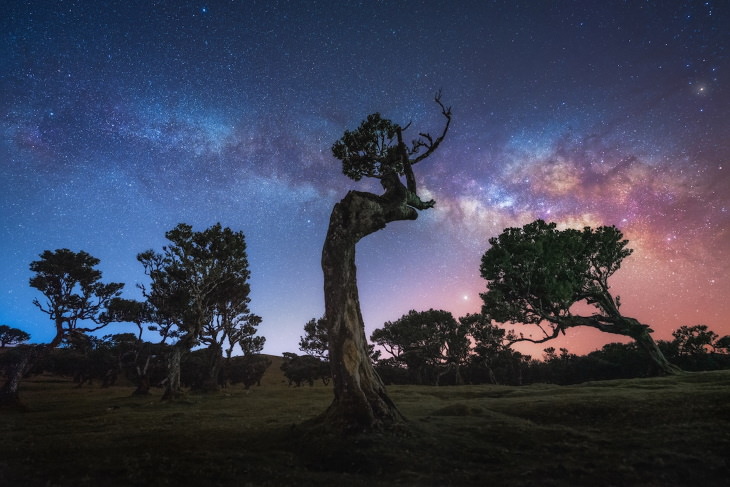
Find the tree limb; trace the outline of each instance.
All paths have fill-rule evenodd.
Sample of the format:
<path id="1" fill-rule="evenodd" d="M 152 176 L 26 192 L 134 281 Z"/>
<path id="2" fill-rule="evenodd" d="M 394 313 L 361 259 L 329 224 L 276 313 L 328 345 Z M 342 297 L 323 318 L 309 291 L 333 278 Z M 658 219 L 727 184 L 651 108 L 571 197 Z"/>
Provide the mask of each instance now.
<path id="1" fill-rule="evenodd" d="M 420 139 L 415 140 L 411 149 L 411 154 L 415 154 L 422 147 L 426 148 L 426 152 L 417 157 L 409 163 L 412 165 L 415 164 L 430 156 L 438 147 L 446 135 L 450 125 L 452 117 L 450 107 L 445 107 L 441 100 L 442 93 L 440 89 L 435 96 L 435 101 L 441 108 L 442 114 L 446 119 L 446 123 L 442 132 L 441 135 L 434 140 L 429 134 L 421 133 L 419 135 L 427 139 L 427 142 Z"/>

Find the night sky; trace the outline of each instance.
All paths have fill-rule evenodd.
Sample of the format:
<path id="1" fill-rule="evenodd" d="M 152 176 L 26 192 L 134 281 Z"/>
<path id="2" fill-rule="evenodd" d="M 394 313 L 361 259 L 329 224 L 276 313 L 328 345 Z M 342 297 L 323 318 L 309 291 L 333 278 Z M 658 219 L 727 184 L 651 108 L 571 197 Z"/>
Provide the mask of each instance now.
<path id="1" fill-rule="evenodd" d="M 412 121 L 406 140 L 425 130 L 438 135 L 443 119 L 432 97 L 439 88 L 453 111 L 452 128 L 436 154 L 415 167 L 421 196 L 438 202 L 414 222 L 395 222 L 358 245 L 358 281 L 367 334 L 411 310 L 446 309 L 457 317 L 480 309 L 479 263 L 491 236 L 540 218 L 568 227 L 617 225 L 635 250 L 613 278 L 613 291 L 621 296 L 622 312 L 652 326 L 658 339 L 671 339 L 671 331 L 682 325 L 705 324 L 721 336 L 730 333 L 730 3 L 723 1 L 328 1 L 8 1 L 0 18 L 0 232 L 0 322 L 29 331 L 35 343 L 50 340 L 53 323 L 31 303 L 40 294 L 28 286 L 29 264 L 45 249 L 85 250 L 100 259 L 105 281 L 126 282 L 125 297 L 141 298 L 135 284 L 148 282 L 136 254 L 166 244 L 164 233 L 182 221 L 201 231 L 217 222 L 245 233 L 252 276 L 251 310 L 264 318 L 259 332 L 267 338 L 265 353 L 297 352 L 304 323 L 324 313 L 320 254 L 331 209 L 350 189 L 381 192 L 377 180 L 354 182 L 345 177 L 330 150 L 332 143 L 373 111 L 404 125 Z M 582 355 L 618 338 L 578 328 L 559 340 L 527 350 L 537 357 L 545 346 L 565 347 Z M 133 325 L 115 325 L 106 332 L 133 331 Z"/>

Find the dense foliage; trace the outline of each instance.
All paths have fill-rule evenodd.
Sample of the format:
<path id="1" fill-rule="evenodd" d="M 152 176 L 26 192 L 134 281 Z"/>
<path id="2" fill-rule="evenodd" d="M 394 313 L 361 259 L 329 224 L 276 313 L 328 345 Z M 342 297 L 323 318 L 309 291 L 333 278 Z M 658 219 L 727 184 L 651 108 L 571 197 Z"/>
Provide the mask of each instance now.
<path id="1" fill-rule="evenodd" d="M 481 275 L 487 282 L 487 290 L 482 295 L 484 313 L 497 322 L 519 324 L 540 335 L 538 339 L 523 333 L 515 340 L 542 343 L 555 338 L 569 328 L 581 326 L 592 327 L 603 332 L 630 337 L 639 344 L 653 361 L 658 373 L 669 374 L 678 373 L 679 369 L 667 361 L 651 336 L 651 327 L 620 313 L 620 298 L 611 294 L 608 279 L 621 267 L 622 261 L 632 253 L 620 231 L 611 225 L 594 228 L 558 230 L 556 224 L 537 220 L 520 228 L 507 228 L 498 236 L 489 240 L 491 247 L 483 254 L 480 269 Z M 593 308 L 589 313 L 574 313 L 575 305 L 586 305 Z"/>
<path id="2" fill-rule="evenodd" d="M 30 338 L 30 334 L 22 330 L 12 327 L 2 324 L 4 325 L 0 325 L 0 348 L 3 348 L 9 345 L 16 345 L 28 341 Z"/>
<path id="3" fill-rule="evenodd" d="M 202 389 L 218 389 L 217 378 L 222 365 L 221 352 L 227 344 L 229 357 L 234 347 L 239 344 L 245 353 L 258 353 L 264 346 L 264 337 L 254 337 L 261 318 L 251 314 L 248 307 L 250 287 L 248 280 L 250 276 L 244 234 L 216 224 L 203 231 L 195 232 L 188 224 L 180 224 L 165 234 L 170 243 L 159 252 L 149 250 L 139 254 L 138 258 L 151 280 L 149 287 L 143 290 L 157 329 L 164 338 L 176 339 L 168 361 L 167 399 L 179 395 L 181 386 L 180 369 L 181 357 L 200 343 L 206 344 L 210 350 L 207 381 L 202 381 Z"/>
<path id="4" fill-rule="evenodd" d="M 104 319 L 104 313 L 111 300 L 119 296 L 124 283 L 101 283 L 102 272 L 96 268 L 100 260 L 83 251 L 75 252 L 68 249 L 59 249 L 55 251 L 45 250 L 38 260 L 31 262 L 30 269 L 34 274 L 30 280 L 30 286 L 38 290 L 45 298 L 44 302 L 34 298 L 33 303 L 55 323 L 56 333 L 51 345 L 54 346 L 74 333 L 82 333 L 99 329 L 109 324 Z"/>

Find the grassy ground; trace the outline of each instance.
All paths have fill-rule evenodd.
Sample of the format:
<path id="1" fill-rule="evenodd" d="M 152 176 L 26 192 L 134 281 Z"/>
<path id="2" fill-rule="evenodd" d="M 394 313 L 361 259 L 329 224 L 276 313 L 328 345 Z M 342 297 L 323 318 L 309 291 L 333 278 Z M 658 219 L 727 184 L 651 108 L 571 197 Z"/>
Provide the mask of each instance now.
<path id="1" fill-rule="evenodd" d="M 610 486 L 727 485 L 730 473 L 730 370 L 663 378 L 598 382 L 572 386 L 537 385 L 524 387 L 482 386 L 439 387 L 399 386 L 388 390 L 410 422 L 406 431 L 349 439 L 312 435 L 301 423 L 323 411 L 332 399 L 329 386 L 288 388 L 274 372 L 261 386 L 245 392 L 240 386 L 216 395 L 192 396 L 180 403 L 160 403 L 160 390 L 148 397 L 131 397 L 132 387 L 75 389 L 69 381 L 44 376 L 24 383 L 21 394 L 28 412 L 0 411 L 0 485 L 44 486 L 285 485 L 337 485 L 358 486 L 389 485 Z"/>

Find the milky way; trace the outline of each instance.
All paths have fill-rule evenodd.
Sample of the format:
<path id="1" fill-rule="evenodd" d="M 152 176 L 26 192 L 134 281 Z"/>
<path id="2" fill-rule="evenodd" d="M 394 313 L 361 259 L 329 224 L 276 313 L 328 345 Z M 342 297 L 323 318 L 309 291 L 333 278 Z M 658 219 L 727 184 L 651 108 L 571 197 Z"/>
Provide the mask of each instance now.
<path id="1" fill-rule="evenodd" d="M 662 340 L 680 325 L 706 324 L 720 335 L 730 334 L 730 232 L 730 91 L 728 87 L 730 6 L 725 2 L 636 1 L 493 2 L 236 2 L 93 1 L 25 2 L 10 0 L 0 21 L 1 100 L 0 260 L 0 322 L 27 330 L 38 343 L 50 339 L 53 324 L 34 306 L 28 266 L 45 249 L 85 250 L 100 259 L 105 280 L 126 282 L 125 296 L 140 297 L 135 285 L 146 281 L 136 253 L 165 245 L 164 233 L 182 221 L 201 230 L 217 222 L 246 234 L 252 278 L 252 311 L 262 316 L 267 353 L 295 352 L 305 322 L 324 313 L 320 254 L 331 207 L 351 189 L 379 191 L 375 181 L 348 181 L 330 152 L 331 143 L 375 111 L 416 131 L 440 132 L 442 120 L 432 95 L 440 89 L 455 118 L 440 150 L 415 168 L 423 197 L 438 201 L 415 222 L 397 222 L 358 245 L 359 286 L 367 332 L 414 309 L 441 308 L 460 316 L 480 309 L 478 293 L 486 286 L 477 269 L 490 237 L 540 217 L 564 227 L 617 225 L 635 251 L 612 280 L 625 313 L 651 325 Z M 575 331 L 554 344 L 583 354 L 616 339 L 589 331 Z"/>

